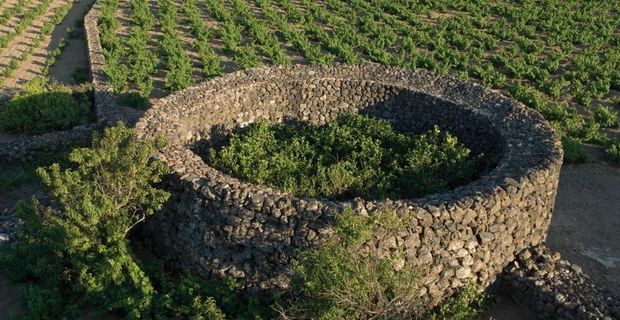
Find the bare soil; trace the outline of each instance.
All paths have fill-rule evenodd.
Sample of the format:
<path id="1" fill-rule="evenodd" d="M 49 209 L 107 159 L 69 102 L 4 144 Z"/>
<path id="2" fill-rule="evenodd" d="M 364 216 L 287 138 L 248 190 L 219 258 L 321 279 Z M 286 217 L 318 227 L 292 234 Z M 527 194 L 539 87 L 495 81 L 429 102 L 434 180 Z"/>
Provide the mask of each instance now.
<path id="1" fill-rule="evenodd" d="M 92 0 L 82 0 L 74 5 L 60 24 L 55 27 L 51 35 L 45 38 L 28 56 L 24 61 L 20 61 L 18 69 L 14 71 L 12 75 L 5 80 L 0 92 L 0 101 L 9 98 L 19 91 L 25 83 L 39 76 L 43 76 L 43 70 L 52 50 L 56 49 L 64 38 L 67 45 L 48 72 L 50 78 L 66 84 L 71 84 L 71 75 L 77 68 L 88 68 L 88 59 L 85 38 L 68 39 L 67 28 L 74 27 L 75 19 L 83 17 L 83 13 L 88 7 Z M 47 11 L 20 35 L 16 37 L 2 53 L 0 60 L 0 67 L 8 64 L 11 58 L 18 57 L 32 48 L 34 39 L 39 35 L 44 22 L 51 20 L 56 9 L 70 0 L 55 0 Z M 32 1 L 35 6 L 39 1 Z"/>
<path id="2" fill-rule="evenodd" d="M 602 286 L 606 287 L 620 296 L 620 252 L 618 248 L 620 241 L 620 166 L 599 163 L 576 165 L 564 165 L 562 169 L 554 213 L 547 239 L 547 243 L 549 247 L 562 253 L 563 258 L 581 267 L 585 273 L 594 279 Z"/>

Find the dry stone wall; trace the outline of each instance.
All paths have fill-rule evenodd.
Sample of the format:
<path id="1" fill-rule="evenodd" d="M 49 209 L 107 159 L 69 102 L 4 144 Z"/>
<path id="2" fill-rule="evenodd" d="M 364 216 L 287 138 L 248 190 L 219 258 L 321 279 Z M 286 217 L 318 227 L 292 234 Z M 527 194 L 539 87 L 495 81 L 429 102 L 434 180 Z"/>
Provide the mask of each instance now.
<path id="1" fill-rule="evenodd" d="M 287 268 L 296 250 L 317 246 L 332 230 L 334 214 L 349 206 L 359 214 L 375 214 L 386 210 L 396 213 L 401 226 L 389 232 L 377 232 L 368 245 L 380 255 L 390 250 L 404 250 L 402 265 L 407 264 L 419 269 L 423 275 L 419 288 L 422 306 L 435 305 L 470 280 L 485 288 L 493 283 L 500 272 L 522 249 L 544 242 L 553 209 L 562 157 L 559 139 L 539 114 L 508 98 L 477 85 L 424 72 L 417 72 L 372 64 L 354 65 L 268 67 L 234 73 L 164 98 L 154 105 L 136 125 L 139 137 L 146 138 L 162 133 L 170 139 L 170 145 L 157 156 L 174 170 L 165 183 L 174 195 L 165 208 L 147 222 L 151 238 L 177 255 L 184 265 L 196 267 L 207 279 L 231 276 L 237 279 L 250 294 L 261 295 L 268 289 L 288 287 Z M 299 197 L 264 186 L 251 184 L 226 175 L 208 166 L 200 156 L 210 148 L 220 146 L 228 133 L 260 119 L 274 122 L 299 121 L 324 124 L 342 113 L 363 113 L 389 120 L 397 129 L 410 133 L 417 133 L 437 125 L 451 132 L 473 151 L 485 153 L 487 171 L 478 180 L 445 193 L 429 195 L 423 198 L 368 201 L 361 199 L 340 202 Z"/>
<path id="2" fill-rule="evenodd" d="M 495 160 L 489 156 L 489 166 L 495 165 L 489 185 L 479 182 L 442 195 L 432 195 L 422 199 L 370 202 L 359 199 L 335 204 L 317 199 L 300 199 L 265 187 L 251 186 L 224 175 L 206 166 L 192 150 L 221 144 L 219 130 L 222 126 L 204 130 L 212 121 L 207 117 L 204 126 L 181 121 L 202 122 L 193 116 L 202 108 L 219 108 L 207 114 L 228 112 L 234 115 L 234 124 L 239 126 L 264 116 L 261 110 L 234 111 L 231 107 L 211 104 L 208 100 L 231 88 L 238 89 L 237 95 L 243 96 L 242 86 L 254 81 L 279 81 L 278 77 L 289 71 L 268 70 L 241 72 L 163 100 L 142 125 L 141 135 L 148 136 L 161 131 L 173 140 L 173 145 L 158 157 L 173 167 L 175 172 L 166 182 L 175 195 L 166 209 L 148 222 L 152 238 L 177 254 L 186 266 L 196 266 L 205 276 L 216 277 L 225 274 L 236 276 L 253 292 L 288 284 L 284 265 L 289 262 L 291 251 L 285 254 L 282 248 L 290 248 L 294 238 L 302 245 L 330 233 L 329 227 L 319 230 L 316 223 L 307 223 L 316 215 L 315 204 L 322 203 L 320 215 L 329 216 L 348 205 L 363 213 L 374 213 L 380 206 L 394 208 L 406 218 L 410 212 L 415 219 L 408 218 L 401 232 L 391 237 L 382 236 L 379 248 L 394 246 L 409 248 L 407 262 L 418 265 L 426 274 L 420 292 L 426 303 L 431 303 L 455 290 L 465 280 L 474 280 L 483 285 L 491 283 L 501 262 L 514 257 L 514 250 L 524 248 L 517 258 L 508 264 L 492 287 L 498 288 L 521 304 L 543 315 L 565 319 L 620 319 L 620 298 L 599 289 L 588 276 L 544 246 L 522 247 L 544 239 L 554 196 L 559 157 L 556 137 L 551 137 L 554 147 L 539 154 L 536 160 L 521 165 L 505 157 L 503 148 L 516 147 L 517 152 L 538 152 L 525 148 L 528 130 L 521 127 L 515 132 L 523 138 L 506 141 L 504 133 L 486 129 L 492 137 L 479 136 L 491 147 L 496 146 Z M 62 132 L 24 138 L 10 143 L 0 143 L 0 165 L 27 160 L 37 153 L 54 151 L 73 140 L 89 136 L 95 126 L 112 124 L 120 119 L 112 91 L 102 70 L 104 61 L 97 28 L 100 6 L 98 1 L 84 19 L 98 123 Z M 497 94 L 473 85 L 455 82 L 456 87 L 433 88 L 435 77 L 425 74 L 429 82 L 415 84 L 415 92 L 426 92 L 425 98 L 438 97 L 449 91 L 459 91 L 436 100 L 436 104 L 457 106 L 463 105 L 471 111 L 460 111 L 487 117 L 489 109 L 476 107 L 494 100 L 509 108 L 523 108 Z M 340 70 L 331 70 L 327 78 L 388 83 L 395 75 L 384 81 L 385 71 L 364 75 L 362 70 L 340 76 Z M 539 203 L 544 212 L 515 212 L 515 205 L 498 213 L 495 204 L 512 204 L 516 193 L 531 204 Z M 0 243 L 15 240 L 16 231 L 11 226 L 21 224 L 10 219 L 1 223 Z M 307 113 L 303 116 L 321 123 L 336 116 L 339 109 L 321 109 L 321 114 Z M 298 81 L 314 78 L 318 71 L 300 66 Z M 241 198 L 249 212 L 235 208 L 234 198 Z M 259 206 L 261 196 L 250 196 L 253 187 L 260 189 L 265 196 Z M 501 116 L 487 121 L 512 122 L 513 116 Z M 261 264 L 271 263 L 262 276 L 255 266 Z M 453 118 L 442 122 L 442 126 L 452 131 Z M 292 206 L 311 209 L 293 215 Z M 274 119 L 284 118 L 283 110 L 274 112 Z M 317 99 L 308 90 L 302 99 Z M 416 126 L 425 121 L 425 114 L 419 114 Z M 268 232 L 269 236 L 253 239 L 257 233 Z M 339 101 L 330 94 L 317 98 Z M 468 140 L 475 144 L 476 135 L 472 134 Z M 254 273 L 245 273 L 244 268 L 254 268 Z M 303 236 L 290 236 L 299 229 Z M 546 182 L 552 186 L 545 196 Z M 270 207 L 273 211 L 264 213 L 261 209 Z M 226 209 L 220 212 L 211 210 L 218 207 Z M 515 241 L 512 245 L 498 240 Z M 211 244 L 209 236 L 218 238 Z M 241 81 L 246 75 L 254 78 Z M 495 138 L 502 142 L 490 143 Z M 497 170 L 508 170 L 504 175 Z M 206 225 L 215 221 L 213 228 Z M 285 225 L 297 226 L 286 229 Z"/>
<path id="3" fill-rule="evenodd" d="M 559 252 L 551 250 L 544 243 L 536 246 L 525 249 L 517 255 L 517 258 L 506 266 L 496 286 L 501 294 L 511 298 L 519 304 L 537 312 L 541 319 L 579 319 L 586 320 L 600 319 L 607 320 L 620 319 L 620 298 L 610 291 L 600 286 L 591 278 L 582 272 L 580 267 L 562 259 Z"/>

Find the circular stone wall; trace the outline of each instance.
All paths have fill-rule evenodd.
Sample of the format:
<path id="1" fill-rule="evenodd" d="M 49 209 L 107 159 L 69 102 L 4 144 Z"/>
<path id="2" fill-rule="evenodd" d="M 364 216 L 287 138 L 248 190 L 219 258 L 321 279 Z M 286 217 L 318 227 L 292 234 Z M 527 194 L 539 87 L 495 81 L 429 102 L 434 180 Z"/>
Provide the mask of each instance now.
<path id="1" fill-rule="evenodd" d="M 349 206 L 361 215 L 386 210 L 395 212 L 400 220 L 400 228 L 377 234 L 367 245 L 379 254 L 400 249 L 404 254 L 399 267 L 408 263 L 422 272 L 419 288 L 421 305 L 430 306 L 436 304 L 469 281 L 487 287 L 520 250 L 544 242 L 553 209 L 563 152 L 558 137 L 538 113 L 511 99 L 477 85 L 425 72 L 417 72 L 372 64 L 354 65 L 268 67 L 233 73 L 161 99 L 150 109 L 136 126 L 140 138 L 147 138 L 161 132 L 170 140 L 170 145 L 157 156 L 174 170 L 165 180 L 166 188 L 174 194 L 163 210 L 148 220 L 146 229 L 151 239 L 176 255 L 183 265 L 196 267 L 203 276 L 209 278 L 232 276 L 240 282 L 249 294 L 260 294 L 272 288 L 288 287 L 287 267 L 296 250 L 316 246 L 330 233 L 335 213 Z M 260 119 L 276 122 L 291 120 L 325 124 L 341 113 L 362 113 L 387 119 L 400 131 L 417 134 L 436 126 L 449 131 L 474 152 L 484 154 L 485 163 L 484 174 L 474 182 L 445 193 L 429 195 L 424 198 L 370 201 L 359 199 L 341 202 L 299 197 L 264 186 L 240 181 L 208 166 L 200 156 L 206 149 L 223 145 L 227 133 Z"/>

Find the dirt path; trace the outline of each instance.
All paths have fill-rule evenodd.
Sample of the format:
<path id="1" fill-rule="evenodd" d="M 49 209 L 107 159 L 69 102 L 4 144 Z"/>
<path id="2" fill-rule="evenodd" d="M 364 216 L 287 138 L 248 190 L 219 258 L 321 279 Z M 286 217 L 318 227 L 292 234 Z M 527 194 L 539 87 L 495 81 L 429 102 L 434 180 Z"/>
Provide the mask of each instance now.
<path id="1" fill-rule="evenodd" d="M 7 99 L 20 90 L 24 83 L 42 75 L 51 51 L 57 48 L 63 39 L 68 43 L 58 58 L 56 62 L 50 69 L 48 74 L 51 78 L 70 85 L 72 72 L 79 68 L 88 68 L 88 60 L 85 41 L 83 38 L 67 39 L 67 28 L 73 27 L 75 19 L 83 15 L 84 10 L 88 8 L 91 0 L 82 0 L 77 3 L 73 4 L 72 8 L 59 25 L 55 26 L 54 31 L 36 46 L 33 45 L 34 40 L 41 32 L 44 22 L 50 21 L 57 8 L 69 2 L 71 0 L 55 0 L 44 14 L 23 31 L 23 33 L 12 40 L 8 47 L 4 49 L 0 58 L 0 66 L 6 66 L 14 58 L 18 58 L 23 54 L 28 54 L 27 58 L 19 63 L 19 67 L 10 76 L 5 78 L 3 85 L 0 91 L 0 98 Z M 34 6 L 41 1 L 33 1 Z"/>
<path id="2" fill-rule="evenodd" d="M 604 286 L 620 295 L 620 237 L 620 167 L 601 164 L 584 164 L 580 165 L 564 165 L 562 169 L 556 202 L 555 210 L 547 239 L 548 246 L 562 253 L 563 258 L 581 267 L 585 273 L 597 281 L 600 285 Z"/>

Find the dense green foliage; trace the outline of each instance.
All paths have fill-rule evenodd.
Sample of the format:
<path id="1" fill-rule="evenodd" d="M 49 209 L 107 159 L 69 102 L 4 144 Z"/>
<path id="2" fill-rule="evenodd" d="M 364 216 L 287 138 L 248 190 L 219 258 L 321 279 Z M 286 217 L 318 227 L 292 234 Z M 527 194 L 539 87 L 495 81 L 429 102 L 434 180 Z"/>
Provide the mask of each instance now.
<path id="1" fill-rule="evenodd" d="M 389 233 L 401 227 L 398 218 L 392 213 L 386 212 L 369 217 L 357 215 L 350 209 L 336 215 L 335 235 L 330 238 L 324 246 L 318 249 L 301 253 L 294 264 L 295 276 L 292 295 L 297 295 L 297 300 L 289 300 L 289 305 L 281 306 L 280 309 L 285 318 L 324 319 L 400 319 L 411 318 L 410 310 L 418 304 L 417 275 L 414 269 L 408 265 L 395 270 L 398 262 L 404 260 L 404 252 L 396 251 L 386 252 L 384 256 L 378 256 L 376 252 L 364 245 L 373 235 L 373 226 L 377 224 L 382 226 L 384 232 Z"/>
<path id="2" fill-rule="evenodd" d="M 610 158 L 610 160 L 618 164 L 620 164 L 620 140 L 616 140 L 610 144 L 606 150 Z"/>
<path id="3" fill-rule="evenodd" d="M 424 319 L 433 320 L 445 320 L 452 319 L 469 320 L 480 319 L 480 315 L 486 310 L 490 309 L 496 301 L 492 297 L 478 291 L 474 287 L 471 283 L 469 283 L 453 296 L 449 298 L 436 310 L 426 315 Z"/>
<path id="4" fill-rule="evenodd" d="M 160 162 L 150 160 L 151 154 L 164 144 L 162 140 L 136 143 L 134 131 L 119 123 L 118 127 L 106 129 L 102 137 L 96 133 L 90 148 L 76 148 L 68 155 L 75 168 L 62 171 L 58 164 L 36 170 L 57 200 L 51 207 L 43 207 L 35 198 L 31 204 L 20 202 L 15 209 L 16 214 L 24 221 L 19 242 L 14 246 L 0 247 L 0 263 L 14 280 L 32 281 L 24 294 L 27 305 L 26 319 L 50 319 L 73 318 L 85 307 L 91 308 L 95 314 L 115 312 L 129 319 L 145 318 L 150 319 L 224 319 L 224 311 L 229 316 L 246 319 L 270 318 L 270 310 L 254 302 L 241 299 L 237 284 L 227 278 L 218 283 L 207 282 L 191 271 L 179 271 L 171 268 L 155 257 L 145 262 L 138 260 L 130 247 L 129 232 L 136 225 L 162 206 L 170 194 L 153 186 L 168 169 Z"/>
<path id="5" fill-rule="evenodd" d="M 134 108 L 140 110 L 146 110 L 150 107 L 150 103 L 148 99 L 144 96 L 136 92 L 127 92 L 119 95 L 118 104 L 122 106 L 126 106 Z"/>
<path id="6" fill-rule="evenodd" d="M 59 203 L 53 208 L 42 208 L 35 199 L 31 205 L 21 201 L 15 208 L 16 213 L 25 223 L 19 245 L 3 253 L 1 259 L 12 278 L 21 280 L 38 279 L 40 285 L 30 287 L 26 294 L 29 306 L 29 316 L 36 318 L 58 318 L 75 315 L 77 308 L 85 303 L 96 303 L 110 310 L 118 309 L 136 313 L 148 305 L 153 288 L 132 257 L 126 235 L 134 225 L 159 208 L 168 197 L 166 192 L 151 187 L 150 183 L 157 181 L 166 168 L 159 162 L 149 162 L 149 157 L 155 149 L 156 143 L 135 144 L 132 130 L 122 126 L 107 129 L 103 137 L 94 136 L 92 148 L 78 148 L 70 153 L 69 159 L 78 165 L 76 169 L 61 171 L 58 164 L 38 169 L 39 174 Z"/>
<path id="7" fill-rule="evenodd" d="M 314 197 L 326 197 L 334 199 L 360 197 L 367 199 L 403 197 L 419 197 L 429 193 L 440 192 L 467 182 L 473 177 L 476 158 L 449 133 L 440 131 L 437 127 L 419 136 L 410 136 L 395 132 L 388 121 L 360 115 L 344 115 L 324 126 L 278 124 L 273 126 L 263 122 L 250 124 L 244 134 L 232 134 L 229 145 L 218 151 L 210 150 L 209 161 L 214 167 L 238 177 L 256 183 L 269 185 L 299 195 Z"/>
<path id="8" fill-rule="evenodd" d="M 581 142 L 577 139 L 566 137 L 562 137 L 562 144 L 564 152 L 564 163 L 585 163 L 590 161 L 590 160 L 584 151 Z"/>
<path id="9" fill-rule="evenodd" d="M 75 126 L 85 124 L 90 120 L 92 104 L 90 95 L 91 91 L 89 87 L 85 86 L 74 89 L 56 84 L 46 84 L 46 78 L 38 78 L 25 86 L 26 92 L 21 95 L 16 95 L 0 108 L 0 131 L 29 135 L 69 129 Z"/>

